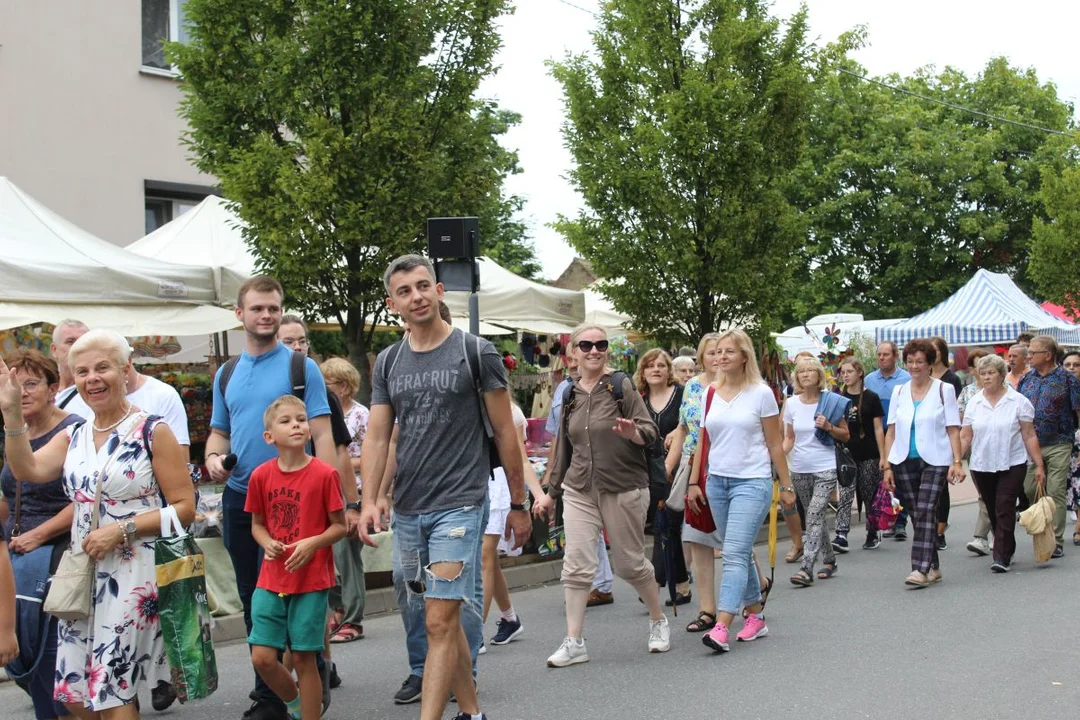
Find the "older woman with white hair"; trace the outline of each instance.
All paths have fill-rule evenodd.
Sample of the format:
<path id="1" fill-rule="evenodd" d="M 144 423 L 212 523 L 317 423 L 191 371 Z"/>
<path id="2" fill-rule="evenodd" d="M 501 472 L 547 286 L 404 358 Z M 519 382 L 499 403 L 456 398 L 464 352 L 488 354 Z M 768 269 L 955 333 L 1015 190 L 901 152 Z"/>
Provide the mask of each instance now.
<path id="1" fill-rule="evenodd" d="M 607 530 L 615 573 L 634 588 L 648 609 L 650 618 L 648 648 L 650 652 L 667 652 L 670 647 L 670 629 L 660 601 L 652 566 L 645 554 L 644 522 L 649 502 L 649 474 L 645 452 L 658 438 L 658 431 L 630 378 L 623 373 L 615 373 L 608 365 L 608 338 L 605 330 L 595 325 L 582 325 L 574 330 L 570 340 L 579 357 L 579 374 L 573 381 L 570 402 L 564 404 L 556 438 L 548 495 L 563 495 L 566 544 L 561 578 L 564 589 L 567 632 L 561 646 L 546 660 L 549 667 L 563 667 L 589 661 L 583 633 L 587 599 L 599 561 L 596 538 L 602 527 Z"/>
<path id="2" fill-rule="evenodd" d="M 109 720 L 138 717 L 137 690 L 170 678 L 160 626 L 153 542 L 160 536 L 162 496 L 184 526 L 194 520 L 194 492 L 181 447 L 167 425 L 128 403 L 125 376 L 129 368 L 131 350 L 123 336 L 98 329 L 86 333 L 69 349 L 68 360 L 79 394 L 94 413 L 94 421 L 71 426 L 35 452 L 31 448 L 21 406 L 22 380 L 0 360 L 0 405 L 7 435 L 7 460 L 16 476 L 25 481 L 47 483 L 62 475 L 65 492 L 75 505 L 71 551 L 87 553 L 97 562 L 90 619 L 59 621 L 55 698 L 82 720 L 103 717 Z"/>
<path id="3" fill-rule="evenodd" d="M 817 358 L 803 357 L 796 362 L 793 373 L 795 394 L 784 406 L 783 420 L 785 428 L 783 446 L 785 454 L 789 454 L 792 482 L 806 510 L 806 535 L 801 569 L 789 579 L 796 585 L 809 588 L 814 582 L 814 566 L 820 553 L 823 557 L 823 564 L 817 578 L 828 579 L 836 574 L 837 564 L 826 523 L 829 497 L 837 485 L 836 442 L 847 442 L 850 438 L 846 417 L 851 402 L 842 396 L 828 392 L 825 369 Z"/>
<path id="4" fill-rule="evenodd" d="M 969 465 L 975 484 L 986 507 L 994 534 L 992 572 L 1003 573 L 1009 570 L 1016 543 L 1014 534 L 1017 502 L 1023 493 L 1029 455 L 1035 465 L 1037 482 L 1045 484 L 1045 470 L 1043 458 L 1034 427 L 1034 407 L 1026 397 L 1005 384 L 1007 369 L 1005 361 L 995 354 L 981 358 L 976 366 L 983 389 L 969 401 L 963 417 L 961 435 L 961 456 L 971 449 Z"/>

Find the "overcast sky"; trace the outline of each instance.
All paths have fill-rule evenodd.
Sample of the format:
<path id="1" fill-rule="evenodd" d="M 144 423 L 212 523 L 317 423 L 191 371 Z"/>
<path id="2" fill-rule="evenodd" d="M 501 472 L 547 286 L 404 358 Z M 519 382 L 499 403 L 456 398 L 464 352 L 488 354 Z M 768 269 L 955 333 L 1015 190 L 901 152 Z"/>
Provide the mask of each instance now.
<path id="1" fill-rule="evenodd" d="M 869 30 L 869 45 L 854 56 L 873 74 L 908 73 L 924 65 L 954 66 L 971 75 L 977 74 L 989 58 L 1003 54 L 1016 66 L 1035 68 L 1041 80 L 1056 82 L 1060 96 L 1075 103 L 1080 91 L 1080 69 L 1070 48 L 1075 46 L 1080 17 L 1080 3 L 1067 0 L 914 0 L 807 0 L 811 39 L 822 44 L 836 38 L 841 32 L 863 23 Z M 595 16 L 565 3 L 596 11 L 601 0 L 516 0 L 517 11 L 502 21 L 503 49 L 497 58 L 502 70 L 480 88 L 482 95 L 497 98 L 502 106 L 523 114 L 522 123 L 505 136 L 505 144 L 518 150 L 523 173 L 510 179 L 507 189 L 526 198 L 524 219 L 528 222 L 546 278 L 555 279 L 575 255 L 560 235 L 546 226 L 559 214 L 574 215 L 580 207 L 580 199 L 564 178 L 573 163 L 562 142 L 563 109 L 560 87 L 549 75 L 544 62 L 589 49 Z M 799 8 L 799 0 L 776 0 L 773 13 L 786 18 Z"/>

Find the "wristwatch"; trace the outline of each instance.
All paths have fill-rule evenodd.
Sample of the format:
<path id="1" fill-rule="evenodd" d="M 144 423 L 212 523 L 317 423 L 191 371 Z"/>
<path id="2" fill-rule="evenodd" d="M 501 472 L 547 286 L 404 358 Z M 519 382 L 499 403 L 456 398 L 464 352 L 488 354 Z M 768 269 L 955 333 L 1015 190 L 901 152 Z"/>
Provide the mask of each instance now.
<path id="1" fill-rule="evenodd" d="M 521 503 L 516 503 L 510 502 L 510 511 L 525 511 L 526 509 L 525 505 Z"/>
<path id="2" fill-rule="evenodd" d="M 128 519 L 123 522 L 122 527 L 124 534 L 124 542 L 125 546 L 131 546 L 131 545 L 135 538 L 137 533 L 137 526 L 134 519 Z"/>
<path id="3" fill-rule="evenodd" d="M 350 502 L 345 504 L 345 510 L 360 510 L 360 502 Z"/>

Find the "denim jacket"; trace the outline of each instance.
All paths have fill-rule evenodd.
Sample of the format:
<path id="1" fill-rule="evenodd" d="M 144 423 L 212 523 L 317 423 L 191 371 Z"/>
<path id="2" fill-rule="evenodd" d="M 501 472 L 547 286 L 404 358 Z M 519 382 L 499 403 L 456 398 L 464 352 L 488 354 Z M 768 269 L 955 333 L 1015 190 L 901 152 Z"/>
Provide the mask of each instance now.
<path id="1" fill-rule="evenodd" d="M 833 392 L 821 392 L 816 412 L 824 415 L 831 425 L 836 425 L 846 416 L 851 403 L 849 399 Z M 825 429 L 819 428 L 815 430 L 815 438 L 825 445 L 831 447 L 835 445 L 834 437 Z"/>

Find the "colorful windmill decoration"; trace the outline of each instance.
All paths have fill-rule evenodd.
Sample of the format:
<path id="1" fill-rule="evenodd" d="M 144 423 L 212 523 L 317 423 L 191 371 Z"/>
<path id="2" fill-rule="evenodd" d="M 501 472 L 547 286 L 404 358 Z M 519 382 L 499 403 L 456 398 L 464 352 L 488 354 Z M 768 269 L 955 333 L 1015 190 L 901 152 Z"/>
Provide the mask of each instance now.
<path id="1" fill-rule="evenodd" d="M 814 343 L 818 350 L 818 357 L 825 369 L 827 386 L 836 388 L 839 384 L 839 367 L 843 360 L 854 355 L 854 350 L 843 345 L 841 341 L 841 330 L 835 323 L 825 328 L 821 337 L 816 336 L 805 324 L 803 328 L 807 335 Z"/>

